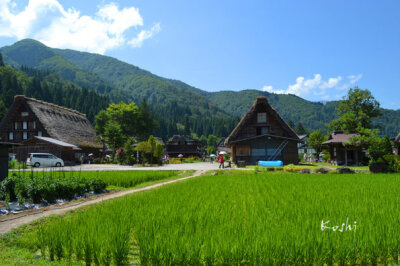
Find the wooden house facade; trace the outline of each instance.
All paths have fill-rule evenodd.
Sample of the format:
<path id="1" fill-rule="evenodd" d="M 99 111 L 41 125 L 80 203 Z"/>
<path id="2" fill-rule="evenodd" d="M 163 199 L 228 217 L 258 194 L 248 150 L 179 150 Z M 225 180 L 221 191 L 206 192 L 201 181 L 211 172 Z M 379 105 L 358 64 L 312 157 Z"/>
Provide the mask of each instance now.
<path id="1" fill-rule="evenodd" d="M 165 144 L 166 153 L 171 157 L 177 157 L 181 154 L 185 157 L 195 156 L 196 157 L 201 157 L 204 151 L 202 144 L 199 140 L 196 140 L 189 137 L 185 136 L 174 135 L 171 140 L 167 141 L 166 146 Z"/>
<path id="2" fill-rule="evenodd" d="M 329 138 L 326 142 L 322 143 L 322 145 L 329 148 L 330 158 L 331 156 L 331 162 L 337 165 L 347 165 L 345 166 L 354 165 L 359 165 L 362 161 L 365 156 L 365 152 L 361 148 L 345 145 L 342 144 L 349 142 L 349 139 L 355 136 L 359 136 L 359 134 L 357 133 L 346 134 L 341 131 L 334 131 L 329 137 Z"/>
<path id="3" fill-rule="evenodd" d="M 243 160 L 247 164 L 255 165 L 260 160 L 281 160 L 285 164 L 298 164 L 298 145 L 299 138 L 292 128 L 284 121 L 275 109 L 271 107 L 266 97 L 258 97 L 249 110 L 242 118 L 239 123 L 234 129 L 225 141 L 225 145 L 231 149 L 231 161 L 235 163 Z"/>
<path id="4" fill-rule="evenodd" d="M 96 138 L 93 127 L 86 117 L 86 115 L 74 110 L 32 98 L 19 95 L 14 97 L 14 101 L 7 114 L 0 123 L 0 135 L 1 141 L 5 141 L 24 144 L 16 148 L 17 160 L 24 161 L 30 152 L 51 152 L 60 154 L 64 151 L 65 156 L 62 156 L 68 161 L 81 155 L 76 152 L 83 153 L 93 153 L 97 154 L 102 145 L 94 140 Z M 65 149 L 65 145 L 71 145 L 77 148 L 69 149 L 70 154 L 66 156 Z"/>

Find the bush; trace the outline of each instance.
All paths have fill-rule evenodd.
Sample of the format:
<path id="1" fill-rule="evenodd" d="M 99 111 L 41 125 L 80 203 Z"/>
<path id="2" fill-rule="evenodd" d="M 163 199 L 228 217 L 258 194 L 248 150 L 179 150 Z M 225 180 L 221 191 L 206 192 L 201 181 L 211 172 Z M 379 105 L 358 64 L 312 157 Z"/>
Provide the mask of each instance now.
<path id="1" fill-rule="evenodd" d="M 400 156 L 396 155 L 385 155 L 384 158 L 388 166 L 387 165 L 387 169 L 389 172 L 393 172 L 397 173 L 400 172 Z"/>
<path id="2" fill-rule="evenodd" d="M 327 161 L 331 160 L 331 158 L 330 153 L 324 153 L 323 157 L 322 155 L 322 160 L 326 162 L 329 162 Z"/>

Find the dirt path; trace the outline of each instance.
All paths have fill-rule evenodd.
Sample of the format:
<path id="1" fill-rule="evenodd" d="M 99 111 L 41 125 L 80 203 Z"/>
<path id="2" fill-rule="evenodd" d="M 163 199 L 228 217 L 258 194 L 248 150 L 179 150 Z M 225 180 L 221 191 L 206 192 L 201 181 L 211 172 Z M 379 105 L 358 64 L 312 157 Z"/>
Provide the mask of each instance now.
<path id="1" fill-rule="evenodd" d="M 13 229 L 18 227 L 24 224 L 30 223 L 40 218 L 49 216 L 55 214 L 63 214 L 68 211 L 73 210 L 85 206 L 101 202 L 107 200 L 115 198 L 124 196 L 130 194 L 148 190 L 163 186 L 169 184 L 185 180 L 199 176 L 207 172 L 203 170 L 197 170 L 193 175 L 181 178 L 158 183 L 144 187 L 123 191 L 118 192 L 97 197 L 91 200 L 85 201 L 78 203 L 73 203 L 65 205 L 61 207 L 47 210 L 38 210 L 37 212 L 31 213 L 17 217 L 11 219 L 11 216 L 9 220 L 0 221 L 0 235 L 9 232 Z"/>

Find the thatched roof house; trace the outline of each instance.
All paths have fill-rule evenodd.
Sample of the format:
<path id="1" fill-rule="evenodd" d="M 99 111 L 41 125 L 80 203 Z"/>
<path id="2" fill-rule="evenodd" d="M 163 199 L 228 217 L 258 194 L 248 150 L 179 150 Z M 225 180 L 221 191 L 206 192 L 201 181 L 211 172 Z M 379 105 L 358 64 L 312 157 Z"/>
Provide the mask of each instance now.
<path id="1" fill-rule="evenodd" d="M 244 161 L 248 164 L 255 164 L 260 160 L 282 160 L 285 164 L 298 163 L 298 152 L 297 145 L 299 138 L 295 132 L 282 118 L 275 109 L 271 107 L 266 97 L 257 97 L 251 108 L 243 117 L 225 141 L 226 146 L 232 149 L 231 160 L 236 163 L 239 161 Z"/>
<path id="2" fill-rule="evenodd" d="M 8 141 L 18 143 L 34 138 L 36 136 L 49 138 L 77 146 L 84 151 L 93 151 L 102 148 L 101 144 L 95 141 L 95 135 L 93 127 L 86 117 L 86 115 L 74 110 L 32 98 L 19 95 L 14 97 L 14 101 L 7 114 L 0 124 L 0 136 L 2 141 Z"/>

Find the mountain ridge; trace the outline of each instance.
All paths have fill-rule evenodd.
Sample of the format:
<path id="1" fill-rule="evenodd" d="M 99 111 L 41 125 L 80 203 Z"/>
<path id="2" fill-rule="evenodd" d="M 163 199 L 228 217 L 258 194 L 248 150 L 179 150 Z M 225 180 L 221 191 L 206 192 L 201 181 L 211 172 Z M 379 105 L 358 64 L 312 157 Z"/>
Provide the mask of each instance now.
<path id="1" fill-rule="evenodd" d="M 44 70 L 50 70 L 59 73 L 64 79 L 74 82 L 83 87 L 95 90 L 99 93 L 108 95 L 112 101 L 132 101 L 139 102 L 145 98 L 150 105 L 156 105 L 155 109 L 164 120 L 168 120 L 172 114 L 169 110 L 173 104 L 179 106 L 185 112 L 180 116 L 174 113 L 176 122 L 183 123 L 183 116 L 187 115 L 194 119 L 208 120 L 225 119 L 240 117 L 247 111 L 258 96 L 267 96 L 271 105 L 277 110 L 286 121 L 291 120 L 295 123 L 300 122 L 309 130 L 326 129 L 325 125 L 331 120 L 336 118 L 335 109 L 338 103 L 337 101 L 329 101 L 325 103 L 312 102 L 292 94 L 275 94 L 258 90 L 224 91 L 210 92 L 199 89 L 179 80 L 170 79 L 158 76 L 138 67 L 112 57 L 66 49 L 50 48 L 39 42 L 31 39 L 26 39 L 0 49 L 6 63 L 18 68 L 24 65 Z M 381 109 L 385 115 L 373 121 L 382 128 L 382 132 L 391 137 L 396 136 L 400 130 L 400 110 Z M 231 129 L 225 129 L 224 134 Z"/>

